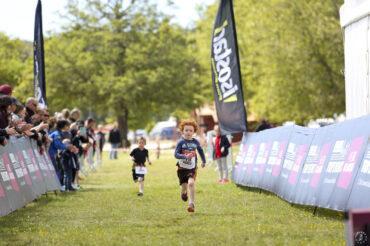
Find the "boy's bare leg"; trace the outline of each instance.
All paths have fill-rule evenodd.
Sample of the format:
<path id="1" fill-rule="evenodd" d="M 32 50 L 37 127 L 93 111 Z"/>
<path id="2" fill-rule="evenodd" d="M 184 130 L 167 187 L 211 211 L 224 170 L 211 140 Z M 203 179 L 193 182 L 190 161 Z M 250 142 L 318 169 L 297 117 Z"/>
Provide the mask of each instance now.
<path id="1" fill-rule="evenodd" d="M 195 193 L 195 185 L 194 180 L 193 178 L 189 178 L 188 180 L 189 192 L 189 203 L 194 203 Z"/>
<path id="2" fill-rule="evenodd" d="M 188 185 L 187 183 L 182 183 L 181 188 L 181 190 L 182 194 L 187 193 Z"/>
<path id="3" fill-rule="evenodd" d="M 139 185 L 140 193 L 143 193 L 144 186 L 144 182 L 142 177 L 139 177 L 138 182 L 139 180 Z"/>

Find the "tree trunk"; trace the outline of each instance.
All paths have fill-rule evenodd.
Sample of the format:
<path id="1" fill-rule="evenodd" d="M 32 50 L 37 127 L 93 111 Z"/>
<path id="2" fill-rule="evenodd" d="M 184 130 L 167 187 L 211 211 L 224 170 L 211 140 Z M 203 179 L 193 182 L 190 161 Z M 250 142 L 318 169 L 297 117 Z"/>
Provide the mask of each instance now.
<path id="1" fill-rule="evenodd" d="M 127 140 L 128 123 L 127 125 L 128 117 L 128 110 L 125 108 L 122 113 L 117 116 L 118 128 L 119 131 L 121 136 L 121 142 L 123 147 L 129 147 L 128 138 Z"/>

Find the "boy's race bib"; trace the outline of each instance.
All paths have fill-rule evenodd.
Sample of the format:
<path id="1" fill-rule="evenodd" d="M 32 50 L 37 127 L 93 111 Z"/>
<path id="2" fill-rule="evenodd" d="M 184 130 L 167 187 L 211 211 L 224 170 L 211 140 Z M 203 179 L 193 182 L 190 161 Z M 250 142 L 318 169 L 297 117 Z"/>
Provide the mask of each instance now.
<path id="1" fill-rule="evenodd" d="M 138 174 L 146 174 L 147 172 L 147 170 L 145 166 L 135 166 L 135 173 Z"/>
<path id="2" fill-rule="evenodd" d="M 195 159 L 196 155 L 195 151 L 182 151 L 183 153 L 181 154 L 190 154 L 188 153 L 192 154 L 192 158 L 188 159 L 179 159 L 179 166 L 186 169 L 191 169 L 195 168 Z"/>

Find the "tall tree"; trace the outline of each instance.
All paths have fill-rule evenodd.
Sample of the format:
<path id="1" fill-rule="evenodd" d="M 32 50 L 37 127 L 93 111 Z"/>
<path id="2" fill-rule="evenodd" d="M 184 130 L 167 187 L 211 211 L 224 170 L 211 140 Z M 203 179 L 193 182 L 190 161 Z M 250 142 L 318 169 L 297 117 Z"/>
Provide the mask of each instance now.
<path id="1" fill-rule="evenodd" d="M 19 84 L 22 80 L 24 72 L 29 65 L 29 59 L 32 58 L 32 42 L 27 43 L 18 39 L 12 39 L 0 32 L 0 84 L 10 84 L 13 88 Z M 30 89 L 32 92 L 32 85 Z"/>
<path id="2" fill-rule="evenodd" d="M 102 113 L 109 113 L 117 118 L 120 130 L 125 144 L 128 127 L 135 124 L 136 128 L 144 127 L 154 116 L 167 115 L 179 108 L 186 110 L 193 109 L 201 104 L 202 98 L 195 93 L 195 89 L 200 83 L 198 73 L 200 67 L 189 45 L 192 41 L 187 38 L 187 33 L 178 26 L 171 24 L 169 18 L 157 12 L 155 6 L 151 5 L 146 1 L 132 1 L 125 5 L 123 0 L 95 1 L 87 1 L 85 6 L 81 7 L 80 3 L 70 0 L 68 7 L 69 13 L 68 18 L 71 22 L 64 32 L 54 36 L 45 42 L 46 48 L 46 69 L 49 87 L 47 94 L 54 98 L 52 105 L 59 106 L 79 105 L 82 109 L 93 108 Z M 64 96 L 69 94 L 68 101 Z"/>
<path id="3" fill-rule="evenodd" d="M 295 1 L 283 0 L 234 0 L 234 8 L 236 21 L 245 97 L 248 105 L 247 111 L 256 113 L 261 117 L 267 117 L 276 122 L 294 120 L 298 123 L 302 124 L 312 118 L 332 116 L 335 112 L 340 113 L 344 111 L 344 78 L 341 72 L 344 62 L 343 44 L 338 10 L 343 1 L 338 0 L 322 1 L 315 0 L 311 1 L 299 0 Z M 210 26 L 216 12 L 216 7 L 215 4 L 204 11 L 204 18 L 198 22 L 196 34 L 198 46 L 204 54 L 210 50 L 209 43 L 211 33 Z M 210 70 L 208 55 L 201 62 L 202 66 Z"/>

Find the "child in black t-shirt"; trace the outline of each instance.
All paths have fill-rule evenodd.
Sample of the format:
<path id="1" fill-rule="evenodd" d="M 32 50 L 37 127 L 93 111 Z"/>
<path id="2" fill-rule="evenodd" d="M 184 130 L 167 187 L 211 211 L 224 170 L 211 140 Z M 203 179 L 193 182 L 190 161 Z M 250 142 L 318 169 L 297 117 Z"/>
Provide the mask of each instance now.
<path id="1" fill-rule="evenodd" d="M 134 182 L 138 182 L 139 180 L 139 191 L 138 196 L 143 196 L 144 182 L 144 177 L 146 173 L 146 168 L 145 163 L 147 159 L 150 166 L 151 164 L 149 157 L 148 150 L 144 148 L 146 143 L 146 139 L 144 137 L 140 137 L 140 138 L 138 142 L 139 147 L 132 150 L 130 154 L 132 162 L 133 161 L 134 161 L 132 169 L 132 173 Z"/>

